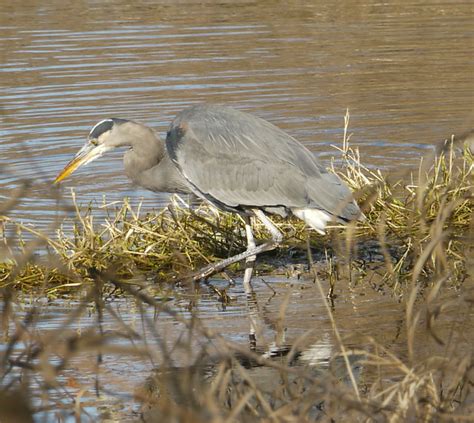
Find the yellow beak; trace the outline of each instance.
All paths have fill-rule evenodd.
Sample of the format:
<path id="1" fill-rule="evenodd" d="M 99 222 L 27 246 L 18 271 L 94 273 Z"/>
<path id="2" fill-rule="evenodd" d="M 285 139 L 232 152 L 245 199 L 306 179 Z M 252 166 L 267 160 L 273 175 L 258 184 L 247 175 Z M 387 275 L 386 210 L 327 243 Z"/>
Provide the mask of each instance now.
<path id="1" fill-rule="evenodd" d="M 82 166 L 90 162 L 103 155 L 110 148 L 103 145 L 97 145 L 87 142 L 76 155 L 64 168 L 55 179 L 54 184 L 58 183 L 73 173 L 77 169 Z"/>

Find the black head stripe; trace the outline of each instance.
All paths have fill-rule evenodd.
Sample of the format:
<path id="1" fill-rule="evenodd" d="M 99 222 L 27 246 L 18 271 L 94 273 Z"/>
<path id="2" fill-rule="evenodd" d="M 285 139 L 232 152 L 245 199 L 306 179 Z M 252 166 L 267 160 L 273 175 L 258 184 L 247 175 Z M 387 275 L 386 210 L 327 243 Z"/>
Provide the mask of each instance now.
<path id="1" fill-rule="evenodd" d="M 115 125 L 119 125 L 123 124 L 127 122 L 128 122 L 130 121 L 126 119 L 116 118 L 110 118 L 112 119 L 109 119 L 113 121 Z"/>
<path id="2" fill-rule="evenodd" d="M 89 138 L 91 139 L 95 139 L 99 138 L 102 134 L 110 130 L 111 130 L 114 125 L 120 125 L 128 121 L 124 119 L 114 118 L 109 118 L 111 119 L 106 119 L 100 122 L 94 126 L 89 134 Z"/>

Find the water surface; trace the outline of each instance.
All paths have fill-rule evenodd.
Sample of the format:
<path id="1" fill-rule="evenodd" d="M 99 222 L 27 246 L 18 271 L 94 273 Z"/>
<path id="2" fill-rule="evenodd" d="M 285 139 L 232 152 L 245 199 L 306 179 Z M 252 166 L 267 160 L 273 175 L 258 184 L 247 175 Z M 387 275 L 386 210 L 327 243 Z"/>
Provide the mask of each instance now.
<path id="1" fill-rule="evenodd" d="M 78 313 L 79 305 L 77 301 L 57 300 L 50 303 L 26 298 L 14 308 L 15 318 L 11 320 L 8 333 L 10 341 L 15 332 L 21 336 L 9 358 L 25 359 L 20 353 L 41 345 L 41 352 L 34 362 L 43 370 L 35 373 L 32 396 L 35 405 L 42 404 L 49 412 L 45 413 L 47 422 L 55 413 L 67 421 L 74 421 L 71 404 L 80 395 L 79 400 L 83 408 L 82 421 L 97 421 L 98 416 L 112 415 L 116 422 L 138 417 L 141 403 L 134 398 L 154 371 L 172 366 L 183 371 L 200 360 L 196 359 L 203 350 L 211 353 L 218 350 L 220 337 L 248 349 L 248 309 L 241 283 L 229 287 L 226 281 L 215 279 L 211 282 L 217 289 L 226 289 L 231 301 L 226 306 L 222 305 L 213 291 L 203 285 L 198 292 L 184 288 L 173 291 L 165 305 L 180 317 L 173 317 L 129 298 L 106 297 L 101 317 L 92 303 Z M 347 350 L 374 352 L 384 349 L 403 362 L 407 362 L 407 338 L 405 305 L 379 290 L 361 286 L 336 286 L 336 297 L 331 306 L 332 322 L 317 285 L 312 280 L 274 276 L 254 279 L 258 310 L 255 317 L 259 329 L 257 343 L 259 353 L 267 354 L 294 347 L 298 355 L 290 367 L 315 372 L 325 378 L 330 370 L 339 378 L 347 378 L 344 362 L 337 359 L 340 347 L 334 332 L 336 326 Z M 431 325 L 432 332 L 426 330 L 425 314 L 421 314 L 415 335 L 414 354 L 420 363 L 436 354 L 440 357 L 456 357 L 462 354 L 469 343 L 465 336 L 473 330 L 473 313 L 468 304 L 457 301 L 454 293 L 447 293 L 435 302 L 444 306 L 443 312 Z M 361 389 L 375 380 L 399 380 L 401 371 L 395 366 L 369 366 L 361 359 L 354 369 Z M 265 390 L 273 389 L 279 374 L 273 374 L 271 367 L 248 368 L 249 375 Z M 68 358 L 67 365 L 55 379 L 58 383 L 47 385 L 49 374 L 44 364 L 58 365 L 64 357 Z M 180 319 L 190 320 L 191 316 L 199 318 L 199 327 L 214 335 L 209 339 L 198 330 L 189 331 Z M 104 352 L 99 356 L 93 340 L 103 339 Z M 21 371 L 14 367 L 3 382 L 7 383 Z M 27 324 L 23 318 L 35 307 L 34 318 Z M 48 389 L 48 398 L 42 400 L 41 393 Z M 447 344 L 437 342 L 431 333 L 436 333 L 438 338 Z M 323 281 L 322 290 L 327 293 L 328 286 Z M 62 412 L 58 404 L 63 404 L 67 408 Z M 0 344 L 1 352 L 5 352 L 5 344 Z M 280 362 L 288 365 L 284 355 Z M 22 324 L 25 332 L 17 332 Z M 78 336 L 76 344 L 70 343 Z"/>
<path id="2" fill-rule="evenodd" d="M 0 72 L 0 145 L 1 161 L 0 198 L 8 198 L 20 179 L 32 180 L 33 187 L 12 213 L 41 226 L 51 221 L 56 206 L 48 191 L 54 176 L 81 146 L 90 128 L 99 120 L 112 116 L 140 120 L 163 134 L 174 115 L 187 106 L 201 102 L 223 103 L 250 112 L 267 119 L 289 132 L 327 162 L 338 152 L 330 145 L 341 145 L 344 113 L 349 108 L 353 145 L 360 148 L 364 164 L 391 172 L 415 165 L 420 156 L 431 150 L 433 144 L 472 126 L 474 90 L 472 4 L 428 2 L 400 5 L 376 2 L 349 2 L 342 5 L 328 5 L 324 2 L 187 1 L 81 1 L 65 4 L 59 1 L 41 2 L 27 1 L 0 4 L 1 52 L 2 68 Z M 145 207 L 161 207 L 169 197 L 149 193 L 131 185 L 122 173 L 121 152 L 115 152 L 84 169 L 64 184 L 66 192 L 73 186 L 82 202 L 100 201 L 105 194 L 110 201 L 127 196 L 145 199 Z"/>
<path id="3" fill-rule="evenodd" d="M 327 164 L 338 153 L 331 145 L 341 145 L 346 108 L 350 110 L 351 143 L 360 149 L 364 163 L 370 167 L 398 173 L 416 166 L 421 156 L 433 150 L 433 145 L 454 133 L 461 133 L 473 127 L 473 12 L 471 2 L 432 2 L 397 4 L 378 2 L 346 2 L 342 5 L 318 1 L 134 1 L 83 0 L 74 2 L 26 0 L 0 3 L 1 56 L 0 85 L 0 199 L 3 204 L 25 180 L 30 184 L 27 193 L 7 212 L 49 233 L 61 199 L 51 191 L 51 181 L 81 146 L 94 123 L 109 116 L 140 120 L 163 134 L 178 110 L 203 101 L 230 105 L 269 120 L 300 140 Z M 285 294 L 291 296 L 285 320 L 287 345 L 311 329 L 310 346 L 306 350 L 307 363 L 324 364 L 338 349 L 331 323 L 316 287 L 310 283 L 276 278 L 270 282 L 278 289 L 275 297 L 264 283 L 256 282 L 263 324 L 262 345 L 269 345 L 275 338 L 275 323 Z M 367 348 L 369 335 L 402 358 L 406 357 L 405 308 L 394 299 L 377 291 L 342 289 L 333 309 L 337 325 L 349 347 Z M 120 417 L 133 417 L 137 407 L 131 398 L 134 385 L 140 385 L 158 363 L 121 354 L 105 356 L 99 372 L 110 395 L 98 401 L 93 390 L 97 371 L 95 353 L 79 355 L 63 375 L 72 387 L 85 388 L 84 400 L 93 421 L 103 407 L 110 410 L 115 403 Z M 143 197 L 144 210 L 161 208 L 169 200 L 166 194 L 152 194 L 131 185 L 122 172 L 121 152 L 113 152 L 78 172 L 62 185 L 66 199 L 72 186 L 81 204 L 117 201 L 127 195 L 136 203 Z M 240 283 L 229 292 L 236 300 L 224 309 L 214 296 L 199 293 L 195 306 L 206 325 L 235 342 L 246 345 L 248 334 L 247 310 Z M 37 323 L 37 332 L 46 334 L 61 327 L 72 306 L 60 301 L 40 307 L 41 317 Z M 127 325 L 143 335 L 141 315 L 130 300 L 116 300 L 112 307 Z M 91 310 L 65 329 L 73 333 L 97 329 L 97 317 Z M 157 325 L 171 344 L 179 333 L 179 323 L 166 316 Z M 187 295 L 173 292 L 172 305 L 189 318 Z M 419 336 L 421 356 L 432 353 L 432 339 L 422 331 Z M 103 329 L 117 332 L 117 320 L 106 314 Z M 129 338 L 118 337 L 113 341 L 120 346 L 133 344 Z M 154 309 L 144 312 L 153 321 Z"/>

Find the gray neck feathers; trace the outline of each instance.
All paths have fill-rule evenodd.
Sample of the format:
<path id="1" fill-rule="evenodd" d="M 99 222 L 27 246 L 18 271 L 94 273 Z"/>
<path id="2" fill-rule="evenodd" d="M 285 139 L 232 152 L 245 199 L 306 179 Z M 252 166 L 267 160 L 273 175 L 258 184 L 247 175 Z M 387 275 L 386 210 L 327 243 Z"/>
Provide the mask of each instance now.
<path id="1" fill-rule="evenodd" d="M 126 124 L 126 132 L 122 137 L 121 144 L 130 146 L 130 150 L 125 153 L 124 158 L 124 165 L 127 176 L 131 179 L 136 182 L 137 177 L 143 172 L 158 164 L 162 159 L 164 155 L 164 143 L 149 127 L 132 122 Z"/>
<path id="2" fill-rule="evenodd" d="M 136 184 L 149 190 L 157 192 L 189 192 L 188 185 L 168 156 L 164 141 L 153 131 L 149 128 L 135 123 L 131 135 L 129 144 L 132 148 L 124 154 L 124 165 L 127 176 Z"/>

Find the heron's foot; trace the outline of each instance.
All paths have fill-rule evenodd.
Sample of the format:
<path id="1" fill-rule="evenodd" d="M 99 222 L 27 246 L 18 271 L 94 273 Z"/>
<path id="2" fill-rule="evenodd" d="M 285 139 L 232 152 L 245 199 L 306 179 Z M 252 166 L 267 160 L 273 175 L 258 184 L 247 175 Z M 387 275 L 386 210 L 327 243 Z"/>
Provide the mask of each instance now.
<path id="1" fill-rule="evenodd" d="M 190 275 L 190 279 L 197 281 L 208 278 L 212 275 L 221 271 L 230 265 L 235 263 L 246 259 L 252 256 L 256 256 L 263 252 L 273 250 L 279 245 L 279 241 L 271 240 L 252 248 L 248 249 L 241 253 L 223 260 L 219 262 L 211 264 L 203 268 L 194 274 Z"/>
<path id="2" fill-rule="evenodd" d="M 206 266 L 198 271 L 190 275 L 190 277 L 193 281 L 197 281 L 204 280 L 208 278 L 223 269 L 219 269 L 215 267 L 220 263 L 215 263 L 217 264 L 210 264 Z"/>
<path id="3" fill-rule="evenodd" d="M 197 283 L 204 282 L 208 284 L 207 279 L 214 274 L 223 270 L 221 269 L 216 269 L 216 266 L 214 264 L 210 264 L 195 272 L 186 274 L 178 278 L 176 282 L 185 283 Z M 231 277 L 227 275 L 226 279 L 228 279 L 231 284 L 235 283 Z M 215 263 L 218 264 L 220 263 Z"/>

